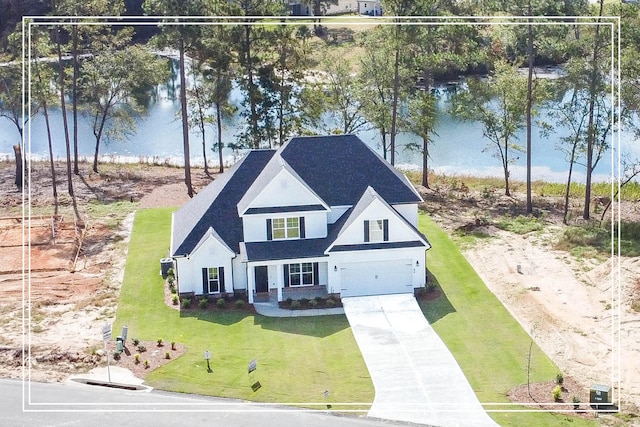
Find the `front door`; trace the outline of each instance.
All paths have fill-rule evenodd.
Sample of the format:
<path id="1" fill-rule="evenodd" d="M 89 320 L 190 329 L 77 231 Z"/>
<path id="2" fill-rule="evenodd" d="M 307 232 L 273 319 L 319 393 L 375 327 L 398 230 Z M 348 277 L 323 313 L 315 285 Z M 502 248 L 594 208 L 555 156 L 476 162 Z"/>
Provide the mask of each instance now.
<path id="1" fill-rule="evenodd" d="M 255 277 L 255 281 L 256 293 L 268 292 L 268 270 L 267 266 L 254 266 Z"/>

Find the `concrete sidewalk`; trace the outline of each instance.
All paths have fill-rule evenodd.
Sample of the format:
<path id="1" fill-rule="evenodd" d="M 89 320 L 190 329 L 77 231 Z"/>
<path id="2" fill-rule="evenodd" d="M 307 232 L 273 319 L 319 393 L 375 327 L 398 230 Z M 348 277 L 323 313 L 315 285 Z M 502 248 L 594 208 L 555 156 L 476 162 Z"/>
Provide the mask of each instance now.
<path id="1" fill-rule="evenodd" d="M 262 302 L 262 303 L 253 303 L 255 309 L 258 314 L 268 317 L 294 317 L 317 316 L 328 315 L 345 314 L 344 309 L 341 307 L 334 308 L 312 309 L 294 310 L 280 309 L 277 302 Z"/>
<path id="2" fill-rule="evenodd" d="M 408 294 L 342 298 L 345 312 L 370 374 L 375 388 L 375 398 L 368 416 L 445 427 L 495 427 L 499 426 L 485 412 L 455 359 L 424 317 L 413 295 Z"/>

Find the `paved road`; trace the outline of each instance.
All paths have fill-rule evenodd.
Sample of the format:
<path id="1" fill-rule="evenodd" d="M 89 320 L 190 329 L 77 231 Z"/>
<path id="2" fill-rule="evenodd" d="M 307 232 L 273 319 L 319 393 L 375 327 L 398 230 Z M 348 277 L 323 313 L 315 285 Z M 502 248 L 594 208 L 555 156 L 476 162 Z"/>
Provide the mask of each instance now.
<path id="1" fill-rule="evenodd" d="M 413 295 L 409 294 L 343 298 L 342 302 L 353 333 L 361 351 L 375 387 L 375 398 L 368 416 L 448 427 L 499 427 L 483 409 L 470 385 L 453 356 L 424 317 Z"/>
<path id="2" fill-rule="evenodd" d="M 209 427 L 213 426 L 236 427 L 254 426 L 271 427 L 301 426 L 308 427 L 370 427 L 399 426 L 403 424 L 355 416 L 339 415 L 334 413 L 312 412 L 280 406 L 270 406 L 226 399 L 219 399 L 154 391 L 150 392 L 131 392 L 69 382 L 65 383 L 25 383 L 25 413 L 23 409 L 23 382 L 18 380 L 0 379 L 0 394 L 3 402 L 0 406 L 0 426 L 14 427 L 19 426 L 33 427 L 135 426 L 169 427 L 184 425 L 191 427 Z"/>

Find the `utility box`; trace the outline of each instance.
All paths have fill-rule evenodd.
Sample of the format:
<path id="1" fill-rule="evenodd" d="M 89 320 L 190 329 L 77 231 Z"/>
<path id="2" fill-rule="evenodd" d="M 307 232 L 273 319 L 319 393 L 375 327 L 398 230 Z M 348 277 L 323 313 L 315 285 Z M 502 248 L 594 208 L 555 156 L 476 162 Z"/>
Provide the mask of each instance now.
<path id="1" fill-rule="evenodd" d="M 124 349 L 124 342 L 122 336 L 117 336 L 116 341 L 116 350 L 120 352 L 122 352 Z"/>
<path id="2" fill-rule="evenodd" d="M 160 260 L 161 266 L 161 274 L 164 280 L 165 278 L 166 280 L 168 273 L 169 269 L 173 268 L 173 259 L 171 258 L 164 258 Z"/>
<path id="3" fill-rule="evenodd" d="M 602 405 L 604 406 L 611 405 L 611 387 L 604 385 L 596 385 L 591 386 L 590 393 L 590 404 L 596 406 Z"/>

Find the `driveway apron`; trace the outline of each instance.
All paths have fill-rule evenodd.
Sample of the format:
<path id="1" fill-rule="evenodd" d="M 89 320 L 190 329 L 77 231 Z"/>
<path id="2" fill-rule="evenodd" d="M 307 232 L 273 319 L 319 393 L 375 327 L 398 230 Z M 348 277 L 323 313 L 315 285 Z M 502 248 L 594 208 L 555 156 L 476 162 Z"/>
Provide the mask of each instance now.
<path id="1" fill-rule="evenodd" d="M 413 295 L 408 294 L 359 297 L 342 298 L 345 312 L 375 387 L 375 399 L 367 416 L 445 427 L 498 426 L 483 409 L 457 362 L 423 315 Z"/>

